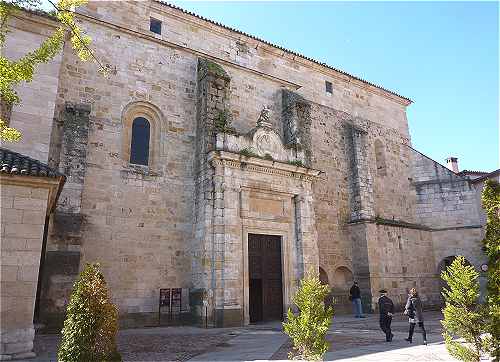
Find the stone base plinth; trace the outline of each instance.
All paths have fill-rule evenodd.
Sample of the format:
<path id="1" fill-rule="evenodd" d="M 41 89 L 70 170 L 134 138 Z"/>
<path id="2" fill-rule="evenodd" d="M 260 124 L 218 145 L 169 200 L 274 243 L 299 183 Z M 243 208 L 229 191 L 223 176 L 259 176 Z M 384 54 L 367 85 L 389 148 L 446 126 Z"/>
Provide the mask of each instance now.
<path id="1" fill-rule="evenodd" d="M 2 331 L 1 335 L 0 354 L 0 360 L 9 360 L 31 358 L 35 357 L 36 355 L 33 351 L 33 341 L 35 332 L 34 328 L 29 328 Z"/>

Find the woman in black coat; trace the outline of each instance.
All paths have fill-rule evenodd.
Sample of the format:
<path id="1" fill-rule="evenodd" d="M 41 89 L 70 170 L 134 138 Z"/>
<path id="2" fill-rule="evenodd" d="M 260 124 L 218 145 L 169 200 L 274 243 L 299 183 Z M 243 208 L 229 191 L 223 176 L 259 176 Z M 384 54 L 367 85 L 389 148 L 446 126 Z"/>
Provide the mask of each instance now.
<path id="1" fill-rule="evenodd" d="M 427 345 L 426 336 L 426 331 L 424 325 L 424 321 L 422 307 L 422 303 L 415 288 L 412 288 L 410 291 L 407 302 L 405 308 L 404 314 L 408 315 L 410 326 L 408 339 L 404 339 L 412 344 L 412 339 L 416 323 L 417 323 L 421 329 L 423 337 L 423 341 L 424 345 Z"/>

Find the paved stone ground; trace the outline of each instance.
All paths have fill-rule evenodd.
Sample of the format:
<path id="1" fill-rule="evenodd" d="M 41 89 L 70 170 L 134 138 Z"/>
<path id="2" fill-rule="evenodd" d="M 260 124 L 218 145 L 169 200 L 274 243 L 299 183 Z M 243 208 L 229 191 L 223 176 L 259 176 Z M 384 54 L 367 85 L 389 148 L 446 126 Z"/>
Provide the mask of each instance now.
<path id="1" fill-rule="evenodd" d="M 118 348 L 122 356 L 124 362 L 129 361 L 185 361 L 197 355 L 214 349 L 218 346 L 223 346 L 229 340 L 235 337 L 237 332 L 233 333 L 234 329 L 205 329 L 193 327 L 160 327 L 156 328 L 132 329 L 119 331 L 117 340 Z M 38 362 L 47 362 L 57 361 L 57 351 L 60 341 L 60 335 L 54 334 L 46 334 L 44 335 L 36 335 L 35 340 L 34 347 L 37 357 L 25 361 Z"/>
<path id="2" fill-rule="evenodd" d="M 123 330 L 119 332 L 118 345 L 124 361 L 246 361 L 269 360 L 286 360 L 290 347 L 289 339 L 281 332 L 281 324 L 277 322 L 241 328 L 207 329 L 191 327 L 167 327 Z M 387 343 L 378 326 L 378 317 L 373 315 L 363 319 L 356 319 L 350 316 L 336 316 L 331 329 L 328 334 L 328 339 L 331 343 L 330 351 L 325 355 L 325 360 L 346 362 L 367 361 L 456 361 L 448 355 L 442 339 L 439 321 L 441 315 L 436 312 L 425 313 L 429 344 L 425 346 L 421 344 L 422 336 L 416 331 L 413 345 L 403 340 L 407 337 L 408 323 L 404 316 L 395 316 L 392 326 L 395 336 L 393 342 Z M 27 361 L 37 362 L 56 361 L 56 352 L 60 337 L 56 335 L 36 335 L 35 347 L 38 357 Z"/>
<path id="3" fill-rule="evenodd" d="M 407 336 L 409 326 L 405 316 L 395 316 L 392 325 L 394 340 L 390 343 L 385 342 L 385 337 L 378 327 L 378 316 L 372 315 L 362 319 L 356 319 L 350 316 L 336 316 L 327 337 L 331 343 L 331 347 L 324 360 L 346 362 L 365 361 L 457 361 L 447 354 L 441 335 L 441 327 L 439 321 L 441 314 L 437 312 L 425 312 L 428 345 L 424 346 L 418 328 L 414 336 L 414 343 L 410 344 L 404 340 Z M 286 360 L 291 347 L 288 338 L 281 333 L 279 323 L 253 326 L 253 332 L 244 332 L 239 336 L 228 341 L 224 347 L 217 347 L 213 350 L 195 357 L 196 361 L 231 361 Z M 252 342 L 248 347 L 248 340 Z"/>

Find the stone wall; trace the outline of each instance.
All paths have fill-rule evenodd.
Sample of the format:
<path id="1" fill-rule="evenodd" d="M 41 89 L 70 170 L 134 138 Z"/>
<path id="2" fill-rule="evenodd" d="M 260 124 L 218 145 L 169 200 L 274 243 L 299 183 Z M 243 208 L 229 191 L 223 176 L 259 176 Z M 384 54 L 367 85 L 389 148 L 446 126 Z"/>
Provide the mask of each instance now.
<path id="1" fill-rule="evenodd" d="M 288 105 L 283 103 L 283 89 L 297 90 L 293 108 L 298 120 L 294 125 L 307 152 L 307 162 L 319 169 L 325 169 L 325 176 L 334 180 L 338 198 L 330 198 L 314 210 L 327 215 L 320 234 L 323 262 L 332 279 L 338 266 L 348 267 L 352 271 L 349 233 L 342 222 L 347 222 L 349 193 L 341 187 L 348 185 L 349 166 L 342 147 L 329 151 L 337 161 L 334 165 L 311 145 L 317 143 L 328 149 L 329 138 L 324 135 L 319 118 L 313 120 L 312 112 L 333 112 L 333 108 L 342 109 L 345 120 L 350 113 L 368 117 L 383 128 L 407 138 L 405 110 L 406 100 L 305 60 L 291 57 L 247 36 L 235 41 L 234 34 L 171 8 L 151 2 L 90 2 L 85 13 L 116 25 L 102 23 L 83 17 L 81 24 L 92 38 L 103 63 L 110 64 L 112 71 L 107 80 L 97 73 L 96 64 L 79 62 L 67 45 L 64 51 L 59 80 L 56 119 L 52 132 L 51 157 L 63 172 L 64 164 L 82 164 L 83 183 L 69 183 L 58 207 L 64 214 L 58 213 L 51 221 L 47 259 L 66 267 L 52 269 L 45 277 L 45 311 L 60 313 L 64 310 L 76 269 L 72 264 L 80 257 L 80 265 L 86 261 L 100 260 L 122 314 L 151 313 L 156 309 L 158 287 L 207 287 L 207 272 L 200 272 L 206 250 L 200 250 L 191 233 L 199 234 L 201 229 L 193 228 L 193 208 L 198 225 L 204 225 L 205 211 L 193 206 L 192 195 L 196 184 L 207 189 L 197 195 L 212 197 L 210 170 L 195 179 L 194 174 L 204 169 L 195 165 L 211 147 L 195 151 L 196 130 L 202 135 L 202 126 L 195 116 L 204 106 L 195 101 L 196 92 L 207 92 L 213 102 L 212 121 L 218 110 L 229 109 L 235 131 L 245 133 L 252 129 L 263 106 L 271 108 L 270 123 L 292 145 L 295 141 L 286 132 L 282 110 Z M 159 153 L 156 164 L 146 170 L 129 165 L 123 151 L 126 109 L 136 102 L 145 102 L 158 109 L 160 122 Z M 65 113 L 67 104 L 83 105 L 89 108 L 87 149 L 84 162 L 79 162 L 81 151 L 64 156 Z M 231 82 L 221 87 L 214 85 L 204 89 L 197 73 L 198 59 L 205 55 L 219 64 Z M 163 36 L 156 35 L 148 31 L 150 15 L 163 21 Z M 338 137 L 337 121 L 323 117 L 329 136 Z M 334 97 L 324 92 L 325 79 L 334 83 Z M 315 99 L 315 111 L 307 107 L 307 99 Z M 60 223 L 66 216 L 72 222 Z M 208 131 L 203 137 L 214 137 Z M 69 214 L 66 207 L 75 206 Z M 333 217 L 335 224 L 327 226 Z M 218 103 L 218 96 L 226 99 Z M 367 157 L 366 164 L 373 162 Z"/>
<path id="2" fill-rule="evenodd" d="M 405 111 L 409 101 L 353 78 L 343 73 L 323 66 L 277 48 L 258 40 L 193 16 L 172 7 L 155 2 L 132 1 L 124 3 L 91 1 L 87 7 L 78 10 L 91 17 L 116 24 L 115 29 L 135 31 L 134 35 L 146 42 L 150 42 L 177 49 L 181 56 L 176 59 L 180 61 L 184 52 L 207 58 L 223 66 L 233 80 L 231 106 L 240 122 L 247 125 L 256 120 L 263 104 L 271 106 L 276 113 L 281 109 L 281 95 L 274 89 L 285 87 L 297 91 L 307 99 L 313 99 L 318 103 L 352 114 L 395 129 L 407 136 L 409 135 Z M 162 34 L 158 35 L 149 31 L 150 16 L 163 22 Z M 333 94 L 325 93 L 325 79 L 333 83 Z M 168 62 L 171 57 L 167 52 L 163 59 Z"/>
<path id="3" fill-rule="evenodd" d="M 452 171 L 415 150 L 411 149 L 413 169 L 413 184 L 416 190 L 417 199 L 416 206 L 416 217 L 418 222 L 433 228 L 433 240 L 436 253 L 436 269 L 443 258 L 455 255 L 464 255 L 470 262 L 478 267 L 485 259 L 480 243 L 484 233 L 484 221 L 481 217 L 482 212 L 480 204 L 477 199 L 477 191 L 473 184 L 466 178 L 453 173 Z"/>
<path id="4" fill-rule="evenodd" d="M 35 186 L 26 180 L 16 181 L 0 178 L 1 210 L 0 218 L 1 226 L 1 259 L 0 288 L 2 292 L 0 307 L 0 326 L 1 332 L 0 359 L 33 357 L 35 355 L 32 351 L 34 334 L 33 319 L 36 293 L 45 222 L 45 218 L 49 196 L 49 189 Z"/>
<path id="5" fill-rule="evenodd" d="M 53 133 L 53 152 L 62 172 L 69 171 L 71 178 L 60 200 L 57 213 L 52 220 L 47 247 L 49 260 L 63 262 L 68 268 L 51 268 L 53 275 L 46 275 L 45 311 L 59 315 L 64 312 L 76 268 L 70 265 L 80 254 L 79 269 L 86 262 L 99 261 L 109 284 L 112 296 L 118 305 L 124 325 L 157 325 L 159 288 L 183 288 L 183 311 L 188 309 L 187 292 L 190 286 L 191 259 L 188 254 L 189 242 L 191 238 L 194 183 L 193 174 L 195 139 L 195 112 L 196 58 L 183 57 L 181 62 L 176 49 L 160 47 L 150 42 L 137 43 L 137 37 L 94 25 L 88 34 L 94 39 L 94 46 L 108 55 L 102 60 L 111 63 L 117 70 L 108 78 L 103 78 L 98 72 L 96 65 L 79 61 L 67 44 L 62 62 L 57 103 L 58 128 Z M 151 148 L 156 152 L 149 167 L 130 165 L 124 144 L 130 144 L 129 114 L 142 115 L 150 119 L 153 135 Z M 76 131 L 79 124 L 88 134 L 77 137 L 78 142 L 65 143 L 65 135 Z M 78 105 L 77 113 L 86 107 L 88 115 L 74 119 L 72 113 L 68 116 L 67 105 Z M 72 222 L 60 223 L 64 219 Z"/>
<path id="6" fill-rule="evenodd" d="M 16 89 L 21 100 L 20 104 L 13 106 L 10 122 L 10 126 L 19 130 L 23 135 L 20 142 L 8 144 L 9 149 L 26 155 L 46 163 L 49 161 L 49 152 L 59 77 L 59 73 L 62 57 L 60 53 L 53 60 L 46 64 L 42 64 L 36 67 L 36 74 L 31 82 L 19 84 Z M 19 12 L 9 20 L 9 27 L 11 31 L 7 35 L 5 44 L 2 48 L 4 56 L 10 59 L 19 59 L 28 52 L 33 50 L 56 29 L 56 23 L 52 20 L 40 16 L 21 12 Z"/>
<path id="7" fill-rule="evenodd" d="M 368 120 L 314 103 L 311 111 L 312 155 L 312 166 L 324 172 L 320 180 L 314 184 L 315 210 L 320 252 L 320 265 L 325 271 L 335 292 L 343 286 L 336 284 L 336 273 L 345 268 L 351 271 L 364 293 L 365 308 L 372 308 L 382 287 L 387 289 L 402 303 L 401 299 L 408 289 L 426 278 L 436 280 L 436 273 L 429 274 L 427 262 L 421 263 L 423 255 L 432 255 L 431 237 L 426 228 L 415 225 L 414 208 L 415 193 L 410 184 L 411 166 L 409 160 L 408 139 L 394 130 Z M 377 168 L 376 142 L 384 147 L 385 169 L 382 174 Z M 419 284 L 428 299 L 434 301 L 437 291 L 431 282 L 427 282 L 428 287 L 424 284 Z M 346 290 L 339 290 L 338 301 L 345 306 L 348 302 Z"/>
<path id="8" fill-rule="evenodd" d="M 421 223 L 437 228 L 471 226 L 480 226 L 479 213 L 480 210 L 476 200 L 476 192 L 471 182 L 465 177 L 457 175 L 450 170 L 415 150 L 411 149 L 412 162 L 413 166 L 413 184 L 416 190 L 417 197 L 416 216 Z"/>
<path id="9" fill-rule="evenodd" d="M 43 310 L 48 314 L 62 314 L 76 273 L 86 261 L 99 261 L 125 324 L 156 324 L 159 287 L 183 287 L 184 311 L 189 310 L 189 289 L 194 303 L 210 290 L 215 323 L 245 318 L 243 297 L 234 291 L 240 286 L 238 262 L 244 256 L 235 247 L 243 241 L 242 222 L 233 215 L 241 212 L 241 187 L 249 184 L 260 189 L 269 187 L 294 189 L 288 202 L 295 211 L 294 218 L 315 225 L 300 238 L 301 229 L 290 221 L 278 227 L 298 242 L 316 240 L 318 251 L 311 250 L 296 266 L 290 281 L 298 279 L 306 265 L 321 266 L 339 297 L 347 305 L 345 279 L 353 277 L 359 280 L 370 308 L 380 287 L 388 288 L 400 304 L 406 289 L 417 285 L 429 300 L 435 300 L 437 274 L 429 271 L 429 259 L 433 263 L 454 245 L 436 241 L 429 228 L 474 226 L 466 184 L 459 180 L 444 181 L 440 169 L 435 182 L 423 176 L 431 163 L 414 164 L 405 111 L 410 101 L 350 76 L 247 36 L 156 2 L 91 2 L 83 9 L 79 24 L 89 33 L 100 61 L 112 70 L 107 78 L 99 74 L 96 63 L 82 63 L 66 44 L 58 73 L 57 94 L 27 96 L 23 105 L 28 111 L 42 100 L 51 104 L 50 122 L 40 121 L 18 146 L 34 157 L 47 159 L 69 177 L 49 229 L 47 252 L 48 269 L 44 276 Z M 264 105 L 271 110 L 267 122 L 288 149 L 281 154 L 303 153 L 304 166 L 323 171 L 312 186 L 276 176 L 244 172 L 230 162 L 208 162 L 207 154 L 216 148 L 217 133 L 229 131 L 243 136 L 253 130 Z M 129 164 L 131 123 L 135 116 L 144 116 L 151 122 L 150 165 L 144 166 Z M 450 200 L 439 201 L 448 183 L 461 190 L 451 211 Z M 150 16 L 162 21 L 162 36 L 149 31 Z M 477 238 L 475 229 L 467 229 L 460 242 L 467 247 L 470 237 Z M 220 130 L 220 113 L 227 111 L 229 122 L 226 130 Z M 442 230 L 439 240 L 451 240 L 452 231 Z M 325 93 L 325 80 L 333 83 L 333 94 Z M 434 215 L 425 213 L 435 209 L 441 223 L 433 225 Z M 39 138 L 47 153 L 39 153 Z M 428 203 L 431 190 L 437 199 Z M 215 311 L 232 310 L 225 316 Z M 34 82 L 44 81 L 44 72 Z M 411 168 L 415 167 L 420 176 L 415 177 Z M 294 282 L 289 283 L 289 293 L 293 292 Z M 259 228 L 257 220 L 250 227 Z"/>
<path id="10" fill-rule="evenodd" d="M 478 200 L 478 190 L 470 180 L 454 173 L 445 167 L 415 150 L 410 149 L 413 168 L 412 182 L 415 188 L 417 197 L 415 210 L 417 222 L 432 228 L 432 238 L 434 254 L 434 263 L 433 268 L 438 276 L 443 267 L 443 262 L 445 258 L 463 255 L 478 271 L 481 264 L 487 261 L 482 249 L 481 241 L 484 237 L 484 220 L 480 202 Z M 481 273 L 480 283 L 484 284 L 485 274 Z"/>

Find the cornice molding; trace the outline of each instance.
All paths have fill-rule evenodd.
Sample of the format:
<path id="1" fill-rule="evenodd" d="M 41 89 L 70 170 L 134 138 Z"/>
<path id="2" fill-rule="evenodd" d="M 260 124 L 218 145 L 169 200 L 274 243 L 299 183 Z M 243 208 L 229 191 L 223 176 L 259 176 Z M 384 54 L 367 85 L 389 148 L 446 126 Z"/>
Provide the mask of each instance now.
<path id="1" fill-rule="evenodd" d="M 37 188 L 48 188 L 49 190 L 47 209 L 47 215 L 51 213 L 55 208 L 57 200 L 65 182 L 65 176 L 60 176 L 53 178 L 33 176 L 19 175 L 6 174 L 0 173 L 0 185 L 11 185 L 28 187 Z"/>
<path id="2" fill-rule="evenodd" d="M 216 167 L 216 165 L 239 169 L 246 171 L 269 174 L 278 176 L 303 180 L 311 182 L 319 178 L 322 171 L 270 160 L 267 160 L 256 157 L 249 157 L 234 153 L 225 151 L 211 151 L 208 155 L 207 161 Z"/>

